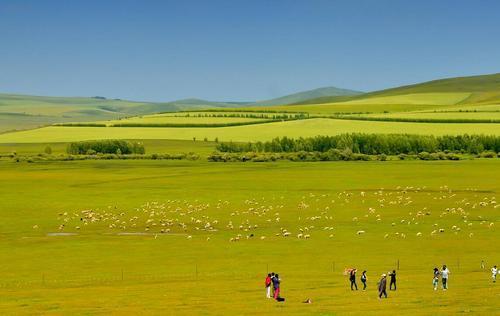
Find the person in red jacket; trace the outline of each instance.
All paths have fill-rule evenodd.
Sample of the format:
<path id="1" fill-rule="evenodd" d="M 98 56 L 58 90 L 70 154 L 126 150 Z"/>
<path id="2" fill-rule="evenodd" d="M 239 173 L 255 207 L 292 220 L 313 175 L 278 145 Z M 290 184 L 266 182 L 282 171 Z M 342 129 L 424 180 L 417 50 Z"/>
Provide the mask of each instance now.
<path id="1" fill-rule="evenodd" d="M 265 281 L 266 292 L 266 296 L 267 298 L 271 298 L 271 274 L 269 273 L 266 278 Z"/>

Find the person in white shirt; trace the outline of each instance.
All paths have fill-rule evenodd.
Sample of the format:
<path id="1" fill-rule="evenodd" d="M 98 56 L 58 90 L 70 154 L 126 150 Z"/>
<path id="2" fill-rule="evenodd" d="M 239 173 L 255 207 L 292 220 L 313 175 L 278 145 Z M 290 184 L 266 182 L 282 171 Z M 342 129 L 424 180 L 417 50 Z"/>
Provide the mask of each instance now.
<path id="1" fill-rule="evenodd" d="M 448 288 L 448 279 L 450 272 L 446 265 L 443 265 L 443 267 L 441 271 L 442 284 L 443 290 L 447 290 Z"/>
<path id="2" fill-rule="evenodd" d="M 498 274 L 498 270 L 496 265 L 491 269 L 492 275 L 492 280 L 494 284 L 496 281 L 496 275 Z"/>

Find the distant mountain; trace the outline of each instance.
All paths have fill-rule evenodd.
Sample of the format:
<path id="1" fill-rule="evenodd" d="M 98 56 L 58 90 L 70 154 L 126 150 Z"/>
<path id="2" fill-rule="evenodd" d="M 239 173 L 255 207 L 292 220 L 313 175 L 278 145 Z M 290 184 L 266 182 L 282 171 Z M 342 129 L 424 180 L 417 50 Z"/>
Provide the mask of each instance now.
<path id="1" fill-rule="evenodd" d="M 324 87 L 311 90 L 296 93 L 273 99 L 255 102 L 251 106 L 260 106 L 283 105 L 292 104 L 315 98 L 324 97 L 329 97 L 350 96 L 359 95 L 363 92 L 358 91 L 333 87 Z"/>
<path id="2" fill-rule="evenodd" d="M 201 99 L 193 98 L 187 98 L 166 103 L 166 104 L 196 107 L 232 107 L 245 106 L 251 104 L 253 103 L 251 102 L 236 102 L 214 101 L 209 101 Z"/>
<path id="3" fill-rule="evenodd" d="M 376 91 L 354 96 L 342 97 L 331 96 L 315 98 L 296 103 L 303 104 L 319 104 L 366 99 L 374 97 L 384 97 L 409 94 L 432 93 L 471 93 L 471 96 L 461 103 L 495 103 L 500 102 L 500 72 L 495 74 L 449 78 L 434 80 L 421 83 L 403 86 Z"/>

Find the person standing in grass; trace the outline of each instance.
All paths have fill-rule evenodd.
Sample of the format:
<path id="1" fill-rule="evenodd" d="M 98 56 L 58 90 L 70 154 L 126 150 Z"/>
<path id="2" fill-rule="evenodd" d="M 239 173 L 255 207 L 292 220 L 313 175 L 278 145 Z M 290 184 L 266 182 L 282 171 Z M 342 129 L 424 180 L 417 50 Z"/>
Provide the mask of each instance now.
<path id="1" fill-rule="evenodd" d="M 271 298 L 271 275 L 269 272 L 265 280 L 266 293 L 266 297 L 269 298 Z"/>
<path id="2" fill-rule="evenodd" d="M 350 284 L 351 290 L 355 290 L 353 288 L 353 285 L 357 291 L 358 289 L 356 282 L 356 275 L 357 269 L 353 268 L 350 272 L 349 277 L 350 280 Z"/>
<path id="3" fill-rule="evenodd" d="M 437 290 L 439 282 L 439 278 L 440 274 L 439 269 L 436 267 L 435 266 L 433 273 L 433 287 L 435 291 Z"/>
<path id="4" fill-rule="evenodd" d="M 389 273 L 390 279 L 390 290 L 392 290 L 394 284 L 394 291 L 396 291 L 396 272 L 394 269 L 393 271 Z"/>
<path id="5" fill-rule="evenodd" d="M 443 265 L 443 267 L 441 271 L 442 284 L 443 290 L 447 290 L 448 288 L 448 279 L 450 272 L 446 265 Z"/>
<path id="6" fill-rule="evenodd" d="M 273 282 L 274 294 L 274 299 L 277 300 L 280 296 L 280 284 L 281 280 L 279 279 L 279 275 L 277 274 L 275 274 L 274 278 L 272 282 Z"/>
<path id="7" fill-rule="evenodd" d="M 362 273 L 361 278 L 360 277 L 362 284 L 363 282 L 363 291 L 365 291 L 367 286 L 366 282 L 367 282 L 366 270 L 365 269 Z"/>
<path id="8" fill-rule="evenodd" d="M 383 294 L 387 299 L 386 284 L 387 280 L 386 279 L 386 274 L 382 274 L 382 276 L 381 280 L 380 280 L 378 285 L 379 295 L 379 299 L 381 299 Z"/>
<path id="9" fill-rule="evenodd" d="M 498 270 L 496 265 L 491 269 L 492 275 L 492 279 L 493 283 L 496 283 L 496 277 L 498 273 Z"/>
<path id="10" fill-rule="evenodd" d="M 271 289 L 272 293 L 271 292 L 271 297 L 274 297 L 275 290 L 274 289 L 274 282 L 275 274 L 273 271 L 271 274 L 271 287 L 270 285 Z"/>

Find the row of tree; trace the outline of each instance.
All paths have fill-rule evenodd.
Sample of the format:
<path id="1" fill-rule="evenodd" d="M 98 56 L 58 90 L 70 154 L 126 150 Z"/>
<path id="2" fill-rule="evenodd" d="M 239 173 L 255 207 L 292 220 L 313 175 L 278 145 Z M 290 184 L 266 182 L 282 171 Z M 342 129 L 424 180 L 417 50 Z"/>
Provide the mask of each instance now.
<path id="1" fill-rule="evenodd" d="M 206 113 L 188 113 L 184 115 L 175 115 L 175 117 L 206 117 L 229 118 L 250 118 L 263 119 L 267 118 L 279 120 L 302 119 L 308 118 L 310 116 L 306 113 L 291 114 L 281 113 L 276 114 L 270 113 L 251 113 L 253 112 L 247 113 L 243 112 L 239 113 L 237 112 L 233 113 L 215 112 L 208 112 Z"/>
<path id="2" fill-rule="evenodd" d="M 446 136 L 419 135 L 403 134 L 371 134 L 354 133 L 350 134 L 343 134 L 335 136 L 318 136 L 314 137 L 293 139 L 288 137 L 276 138 L 270 141 L 244 143 L 222 142 L 217 145 L 217 150 L 221 152 L 239 153 L 248 152 L 298 152 L 302 151 L 309 152 L 326 152 L 332 149 L 336 149 L 343 150 L 348 149 L 354 153 L 358 153 L 372 155 L 383 154 L 388 155 L 411 154 L 417 154 L 423 152 L 433 153 L 438 152 L 450 152 L 474 154 L 478 154 L 484 151 L 500 152 L 500 137 L 487 135 L 468 135 Z"/>
<path id="3" fill-rule="evenodd" d="M 134 142 L 123 140 L 93 140 L 91 141 L 72 142 L 68 144 L 67 149 L 67 154 L 80 155 L 109 154 L 125 155 L 128 154 L 145 154 L 145 148 L 143 144 L 138 142 Z"/>

